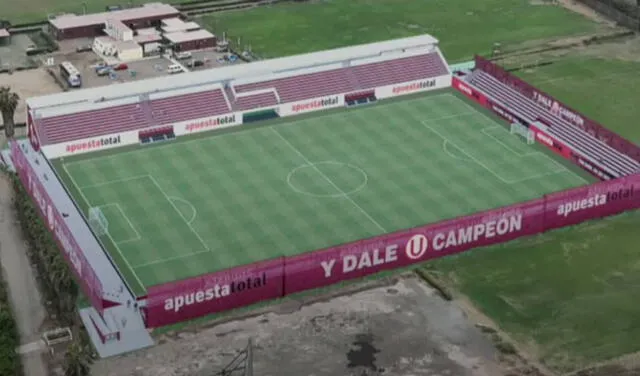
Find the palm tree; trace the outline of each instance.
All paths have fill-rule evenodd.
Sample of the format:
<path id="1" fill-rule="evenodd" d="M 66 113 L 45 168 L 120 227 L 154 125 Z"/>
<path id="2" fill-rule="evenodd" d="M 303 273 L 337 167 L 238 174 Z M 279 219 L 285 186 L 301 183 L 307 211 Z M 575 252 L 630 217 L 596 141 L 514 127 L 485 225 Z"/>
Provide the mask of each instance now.
<path id="1" fill-rule="evenodd" d="M 5 129 L 5 136 L 8 138 L 12 138 L 14 135 L 14 130 L 15 126 L 14 121 L 14 115 L 20 98 L 19 95 L 11 91 L 10 87 L 6 86 L 2 86 L 0 89 L 0 111 L 2 114 L 3 121 Z"/>
<path id="2" fill-rule="evenodd" d="M 65 355 L 65 359 L 63 367 L 65 376 L 88 376 L 90 373 L 91 367 L 90 367 L 93 362 L 91 355 L 90 347 L 88 345 L 84 344 L 82 339 L 76 339 L 69 347 Z"/>

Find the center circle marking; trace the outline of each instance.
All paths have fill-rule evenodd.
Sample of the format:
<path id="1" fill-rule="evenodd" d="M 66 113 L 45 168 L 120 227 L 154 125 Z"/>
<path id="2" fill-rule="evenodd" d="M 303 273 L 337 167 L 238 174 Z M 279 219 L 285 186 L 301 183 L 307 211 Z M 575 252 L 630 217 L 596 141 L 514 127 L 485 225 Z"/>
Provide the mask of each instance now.
<path id="1" fill-rule="evenodd" d="M 362 190 L 368 184 L 368 176 L 364 170 L 357 166 L 347 163 L 332 161 L 323 161 L 319 162 L 301 165 L 293 169 L 287 176 L 287 182 L 291 189 L 298 193 L 312 197 L 323 198 L 339 198 L 352 195 Z M 292 181 L 293 176 L 302 169 L 310 168 L 315 169 L 323 165 L 329 165 L 345 167 L 355 171 L 362 176 L 362 181 L 360 185 L 348 191 L 343 190 L 343 194 L 338 192 L 330 194 L 324 194 L 314 193 L 296 186 Z M 340 189 L 343 189 L 336 182 L 331 179 L 331 176 L 325 176 Z M 315 174 L 322 175 L 318 178 L 325 179 L 320 172 L 316 171 Z"/>

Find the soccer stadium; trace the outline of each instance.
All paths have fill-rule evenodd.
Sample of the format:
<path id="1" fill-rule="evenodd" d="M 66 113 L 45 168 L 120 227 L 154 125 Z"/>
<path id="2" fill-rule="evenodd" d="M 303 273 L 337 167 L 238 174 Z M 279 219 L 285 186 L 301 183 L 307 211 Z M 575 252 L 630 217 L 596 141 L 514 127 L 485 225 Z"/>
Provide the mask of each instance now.
<path id="1" fill-rule="evenodd" d="M 640 148 L 478 55 L 472 66 L 450 67 L 433 36 L 425 35 L 339 49 L 28 99 L 28 140 L 12 142 L 12 159 L 21 179 L 40 208 L 92 306 L 80 312 L 100 356 L 108 356 L 152 345 L 151 329 L 388 270 L 417 264 L 431 259 L 568 226 L 640 207 Z"/>

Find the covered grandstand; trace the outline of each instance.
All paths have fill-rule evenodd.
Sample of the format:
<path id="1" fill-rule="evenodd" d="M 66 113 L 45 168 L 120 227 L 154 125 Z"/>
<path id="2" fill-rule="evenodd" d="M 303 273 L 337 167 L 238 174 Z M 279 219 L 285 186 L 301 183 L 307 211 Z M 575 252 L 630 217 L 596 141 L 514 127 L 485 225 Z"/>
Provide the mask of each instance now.
<path id="1" fill-rule="evenodd" d="M 438 48 L 436 39 L 427 35 L 265 61 L 137 82 L 29 99 L 27 103 L 37 136 L 46 154 L 52 151 L 47 146 L 63 144 L 91 137 L 102 136 L 231 114 L 271 109 L 280 116 L 288 115 L 301 107 L 286 108 L 285 104 L 296 103 L 334 95 L 351 94 L 358 96 L 372 96 L 377 88 L 377 97 L 395 96 L 387 86 L 433 78 L 446 77 L 439 87 L 450 86 L 450 73 L 446 63 Z M 421 89 L 417 86 L 409 91 L 430 89 L 426 83 Z M 60 153 L 47 154 L 54 157 Z"/>

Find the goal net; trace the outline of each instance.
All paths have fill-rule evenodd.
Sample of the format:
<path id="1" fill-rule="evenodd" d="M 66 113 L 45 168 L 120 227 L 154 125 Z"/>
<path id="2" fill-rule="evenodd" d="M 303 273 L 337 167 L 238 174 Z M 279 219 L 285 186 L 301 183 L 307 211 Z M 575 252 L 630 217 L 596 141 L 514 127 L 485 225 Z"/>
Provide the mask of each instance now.
<path id="1" fill-rule="evenodd" d="M 107 234 L 108 230 L 108 221 L 104 215 L 101 209 L 97 207 L 93 207 L 89 209 L 89 224 L 98 237 Z"/>
<path id="2" fill-rule="evenodd" d="M 516 135 L 518 135 L 522 137 L 526 140 L 527 144 L 533 144 L 535 143 L 535 139 L 534 132 L 529 129 L 523 125 L 518 123 L 512 123 L 510 127 L 510 133 Z"/>

